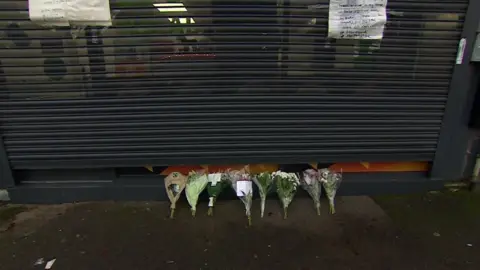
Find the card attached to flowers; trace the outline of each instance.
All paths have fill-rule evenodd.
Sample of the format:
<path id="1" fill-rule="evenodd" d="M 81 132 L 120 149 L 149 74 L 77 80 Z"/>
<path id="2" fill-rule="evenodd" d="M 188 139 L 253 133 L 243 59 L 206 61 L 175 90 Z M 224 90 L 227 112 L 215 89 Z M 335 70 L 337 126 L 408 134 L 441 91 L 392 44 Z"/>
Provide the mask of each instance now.
<path id="1" fill-rule="evenodd" d="M 238 197 L 247 196 L 245 195 L 249 194 L 253 193 L 252 182 L 253 181 L 247 180 L 238 180 L 236 184 L 237 188 L 236 189 L 236 193 Z"/>

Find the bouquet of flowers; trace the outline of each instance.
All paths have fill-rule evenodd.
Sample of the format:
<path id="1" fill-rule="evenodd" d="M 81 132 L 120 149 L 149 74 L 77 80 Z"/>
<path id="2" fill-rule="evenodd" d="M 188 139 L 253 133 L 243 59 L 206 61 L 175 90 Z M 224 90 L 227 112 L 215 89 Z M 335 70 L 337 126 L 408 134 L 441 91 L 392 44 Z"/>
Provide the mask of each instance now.
<path id="1" fill-rule="evenodd" d="M 330 208 L 330 212 L 331 214 L 335 214 L 335 199 L 336 193 L 339 187 L 343 177 L 341 173 L 336 173 L 332 172 L 327 169 L 321 169 L 323 170 L 319 170 L 320 176 L 320 180 L 322 183 L 329 201 Z"/>
<path id="2" fill-rule="evenodd" d="M 198 200 L 199 196 L 201 193 L 206 187 L 208 183 L 208 179 L 204 172 L 200 172 L 193 171 L 189 173 L 185 191 L 188 202 L 191 206 L 192 216 L 195 216 L 196 212 L 196 207 Z"/>
<path id="3" fill-rule="evenodd" d="M 293 173 L 289 173 L 278 171 L 271 174 L 276 184 L 277 189 L 277 193 L 282 203 L 284 211 L 284 218 L 286 219 L 288 216 L 288 207 L 291 202 L 292 201 L 297 189 L 297 187 L 299 184 L 299 180 L 297 175 Z"/>
<path id="4" fill-rule="evenodd" d="M 271 189 L 273 181 L 273 179 L 270 173 L 266 172 L 261 172 L 263 173 L 258 174 L 253 177 L 253 181 L 254 181 L 258 188 L 261 200 L 261 218 L 263 218 L 264 214 L 265 207 L 266 201 L 266 197 L 269 192 Z"/>
<path id="5" fill-rule="evenodd" d="M 230 171 L 228 174 L 228 180 L 236 193 L 237 197 L 239 197 L 244 204 L 247 218 L 248 218 L 248 224 L 250 227 L 252 223 L 251 218 L 251 209 L 253 193 L 252 182 L 249 174 L 243 169 L 239 171 Z"/>
<path id="6" fill-rule="evenodd" d="M 303 176 L 304 177 L 300 178 L 300 183 L 304 190 L 306 190 L 308 194 L 312 197 L 316 211 L 317 211 L 317 215 L 320 215 L 320 204 L 321 188 L 321 184 L 319 181 L 319 172 L 313 169 L 308 169 L 303 172 Z"/>
<path id="7" fill-rule="evenodd" d="M 170 212 L 170 218 L 173 218 L 174 216 L 175 209 L 176 203 L 185 187 L 186 186 L 187 178 L 186 176 L 178 172 L 171 172 L 165 179 L 165 188 L 169 199 L 171 204 L 170 207 L 171 211 Z"/>
<path id="8" fill-rule="evenodd" d="M 226 181 L 221 181 L 224 180 L 221 173 L 215 173 L 213 174 L 209 174 L 208 177 L 207 191 L 209 196 L 209 202 L 208 207 L 209 207 L 208 211 L 208 215 L 211 216 L 213 215 L 213 208 L 215 203 L 218 196 L 222 191 L 225 187 L 225 185 Z"/>

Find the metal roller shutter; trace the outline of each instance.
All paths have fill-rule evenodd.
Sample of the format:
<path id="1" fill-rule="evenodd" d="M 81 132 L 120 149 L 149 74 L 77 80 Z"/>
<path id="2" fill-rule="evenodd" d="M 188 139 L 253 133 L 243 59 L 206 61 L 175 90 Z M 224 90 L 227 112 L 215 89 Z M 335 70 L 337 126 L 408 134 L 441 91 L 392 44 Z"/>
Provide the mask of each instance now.
<path id="1" fill-rule="evenodd" d="M 167 13 L 161 1 L 151 0 L 143 1 L 123 0 L 111 1 L 113 26 L 109 28 L 90 27 L 73 31 L 69 28 L 47 29 L 30 22 L 28 16 L 28 1 L 0 1 L 1 48 L 0 93 L 1 132 L 13 169 L 126 166 L 252 162 L 311 162 L 408 160 L 431 161 L 434 155 L 468 0 L 389 0 L 387 24 L 382 41 L 331 40 L 327 38 L 328 1 L 324 0 L 195 0 L 173 1 L 181 7 Z"/>

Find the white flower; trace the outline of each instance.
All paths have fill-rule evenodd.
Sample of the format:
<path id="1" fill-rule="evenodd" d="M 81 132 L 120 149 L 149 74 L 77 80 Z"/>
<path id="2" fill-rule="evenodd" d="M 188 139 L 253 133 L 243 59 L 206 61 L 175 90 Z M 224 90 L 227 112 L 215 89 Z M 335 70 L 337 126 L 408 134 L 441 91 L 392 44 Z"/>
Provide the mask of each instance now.
<path id="1" fill-rule="evenodd" d="M 279 171 L 277 171 L 271 174 L 273 175 L 271 176 L 275 177 L 277 176 L 283 178 L 283 179 L 287 179 L 292 182 L 293 182 L 297 185 L 299 184 L 299 180 L 298 176 L 294 173 L 290 173 Z"/>
<path id="2" fill-rule="evenodd" d="M 279 197 L 282 202 L 284 210 L 284 218 L 287 218 L 287 209 L 293 198 L 300 182 L 298 176 L 294 173 L 289 173 L 278 171 L 272 174 L 272 175 L 276 182 L 277 189 L 277 193 Z"/>

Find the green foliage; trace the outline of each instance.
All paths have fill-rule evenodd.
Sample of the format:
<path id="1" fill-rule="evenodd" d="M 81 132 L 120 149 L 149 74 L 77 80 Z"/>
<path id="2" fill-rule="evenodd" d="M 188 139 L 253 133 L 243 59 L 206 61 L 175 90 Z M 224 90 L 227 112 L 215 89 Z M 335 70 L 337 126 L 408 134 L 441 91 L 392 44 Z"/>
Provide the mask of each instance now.
<path id="1" fill-rule="evenodd" d="M 277 193 L 282 197 L 288 197 L 293 195 L 291 194 L 295 194 L 296 190 L 296 185 L 289 179 L 280 177 L 276 177 Z"/>
<path id="2" fill-rule="evenodd" d="M 265 194 L 266 195 L 271 190 L 273 181 L 274 180 L 270 173 L 266 172 L 262 172 L 262 173 L 256 175 L 255 177 L 257 184 L 262 190 Z"/>

